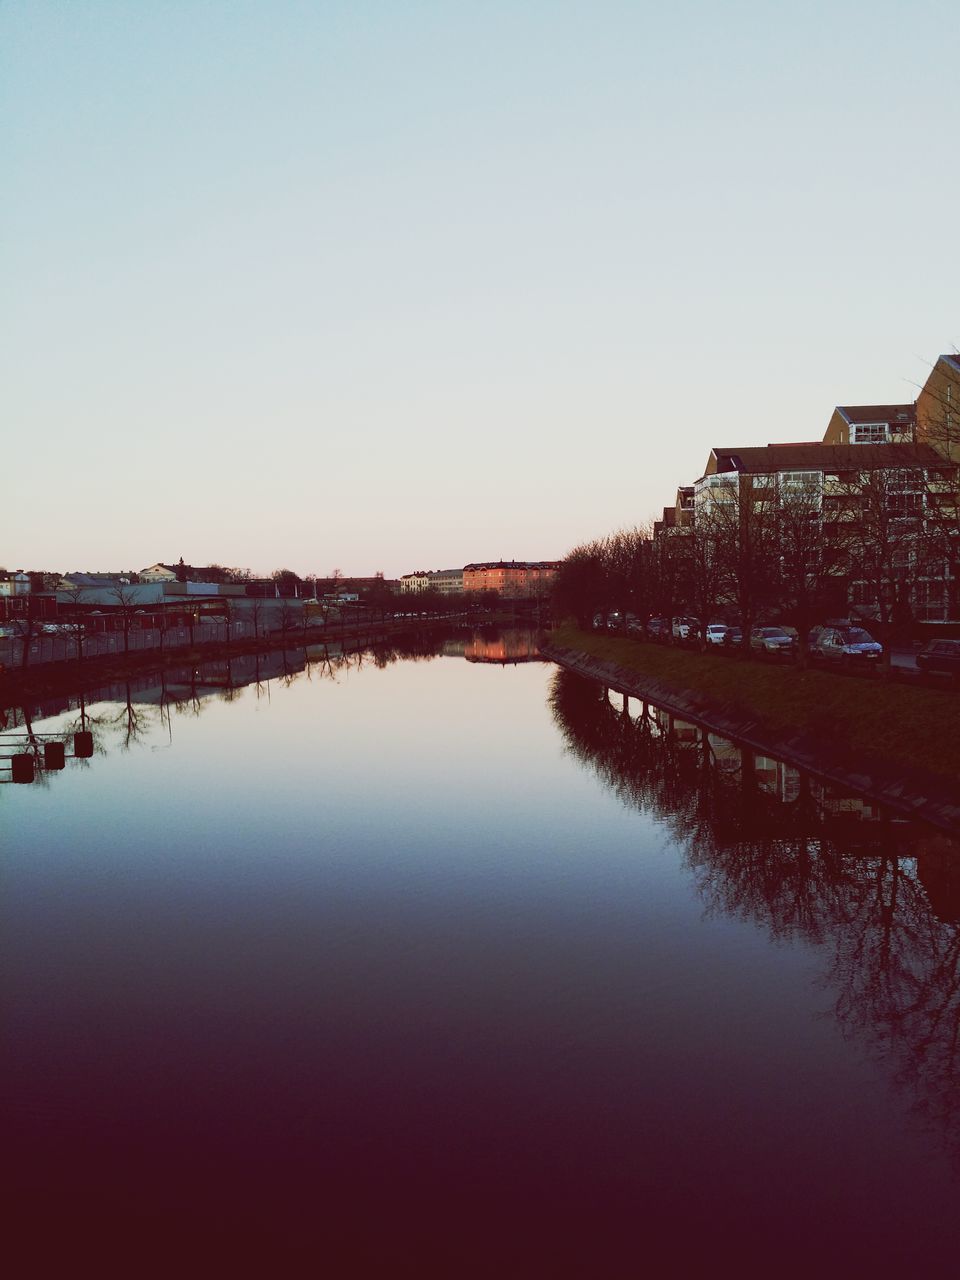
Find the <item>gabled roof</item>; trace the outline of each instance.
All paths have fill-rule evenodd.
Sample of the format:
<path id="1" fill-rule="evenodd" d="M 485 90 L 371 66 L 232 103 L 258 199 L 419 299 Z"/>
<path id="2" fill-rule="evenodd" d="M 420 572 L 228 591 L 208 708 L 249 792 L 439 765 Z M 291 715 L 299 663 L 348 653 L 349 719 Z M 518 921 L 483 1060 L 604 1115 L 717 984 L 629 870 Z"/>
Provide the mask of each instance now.
<path id="1" fill-rule="evenodd" d="M 939 356 L 938 361 L 944 361 L 951 365 L 957 372 L 960 372 L 960 353 L 946 353 Z"/>
<path id="2" fill-rule="evenodd" d="M 901 423 L 905 426 L 916 425 L 916 407 L 913 403 L 897 405 L 873 405 L 837 406 L 836 409 L 848 424 L 854 425 L 858 424 L 883 422 L 892 424 Z"/>
<path id="3" fill-rule="evenodd" d="M 830 445 L 819 443 L 782 446 L 766 446 L 713 449 L 717 473 L 734 472 L 758 474 L 792 470 L 813 470 L 829 472 L 898 469 L 914 467 L 937 468 L 944 466 L 944 459 L 931 446 L 923 444 Z"/>

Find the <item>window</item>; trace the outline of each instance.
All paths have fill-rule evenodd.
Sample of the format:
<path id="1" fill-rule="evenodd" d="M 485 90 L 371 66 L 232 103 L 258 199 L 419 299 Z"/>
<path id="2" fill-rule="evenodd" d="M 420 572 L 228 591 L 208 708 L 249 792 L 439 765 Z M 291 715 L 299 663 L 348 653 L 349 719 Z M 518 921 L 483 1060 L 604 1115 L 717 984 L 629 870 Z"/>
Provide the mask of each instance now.
<path id="1" fill-rule="evenodd" d="M 858 444 L 883 443 L 887 442 L 889 437 L 888 424 L 884 423 L 867 423 L 854 426 L 854 437 L 851 443 Z"/>
<path id="2" fill-rule="evenodd" d="M 791 472 L 781 472 L 779 476 L 781 498 L 788 500 L 804 499 L 819 507 L 822 491 L 822 473 L 818 471 L 793 471 Z"/>

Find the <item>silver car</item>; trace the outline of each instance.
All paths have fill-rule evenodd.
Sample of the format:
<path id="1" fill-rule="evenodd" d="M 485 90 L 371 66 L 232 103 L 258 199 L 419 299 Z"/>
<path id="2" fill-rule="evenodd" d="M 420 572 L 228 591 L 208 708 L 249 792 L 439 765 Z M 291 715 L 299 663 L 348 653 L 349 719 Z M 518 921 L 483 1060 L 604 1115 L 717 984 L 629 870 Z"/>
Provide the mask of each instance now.
<path id="1" fill-rule="evenodd" d="M 750 648 L 769 656 L 783 655 L 791 653 L 795 642 L 793 637 L 781 627 L 762 627 L 754 629 L 751 633 L 750 642 Z"/>
<path id="2" fill-rule="evenodd" d="M 858 665 L 879 664 L 883 654 L 883 646 L 861 627 L 840 628 L 827 627 L 817 636 L 815 645 L 811 652 L 819 660 L 840 662 L 846 665 Z"/>

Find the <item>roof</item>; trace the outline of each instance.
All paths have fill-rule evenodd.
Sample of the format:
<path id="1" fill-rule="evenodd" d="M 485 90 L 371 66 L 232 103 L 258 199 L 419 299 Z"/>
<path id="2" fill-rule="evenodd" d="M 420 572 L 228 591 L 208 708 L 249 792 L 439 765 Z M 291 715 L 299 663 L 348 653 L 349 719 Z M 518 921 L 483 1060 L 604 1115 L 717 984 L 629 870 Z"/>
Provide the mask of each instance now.
<path id="1" fill-rule="evenodd" d="M 895 405 L 873 405 L 837 406 L 836 409 L 849 424 L 856 424 L 884 422 L 888 423 L 901 422 L 908 426 L 916 423 L 916 407 L 914 403 Z"/>
<path id="2" fill-rule="evenodd" d="M 953 366 L 956 371 L 960 372 L 960 353 L 946 353 L 940 355 L 938 361 L 944 361 Z"/>
<path id="3" fill-rule="evenodd" d="M 944 458 L 928 444 L 830 445 L 820 443 L 764 447 L 714 448 L 717 472 L 768 473 L 791 470 L 812 470 L 831 472 L 897 469 L 916 467 L 940 468 L 944 465 Z"/>
<path id="4" fill-rule="evenodd" d="M 112 584 L 116 585 L 120 583 L 129 581 L 129 575 L 105 573 L 82 573 L 78 572 L 63 574 L 60 581 L 74 582 L 79 586 L 100 587 Z"/>
<path id="5" fill-rule="evenodd" d="M 464 568 L 464 572 L 471 571 L 478 571 L 494 569 L 516 569 L 520 570 L 533 569 L 555 569 L 559 567 L 560 561 L 501 561 L 491 562 L 478 562 L 467 564 Z"/>

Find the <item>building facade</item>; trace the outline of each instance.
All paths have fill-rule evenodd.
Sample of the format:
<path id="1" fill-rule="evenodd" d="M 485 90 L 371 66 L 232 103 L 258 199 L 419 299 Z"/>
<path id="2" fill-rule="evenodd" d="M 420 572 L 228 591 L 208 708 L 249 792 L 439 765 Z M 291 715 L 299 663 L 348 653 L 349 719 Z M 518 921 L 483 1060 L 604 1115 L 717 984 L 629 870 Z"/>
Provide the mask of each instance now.
<path id="1" fill-rule="evenodd" d="M 435 571 L 419 571 L 402 576 L 399 580 L 399 594 L 415 594 L 430 590 L 435 591 L 442 595 L 462 594 L 464 587 L 464 572 L 461 568 Z"/>
<path id="2" fill-rule="evenodd" d="M 958 469 L 929 443 L 895 443 L 818 444 L 714 448 L 695 487 L 695 527 L 702 531 L 753 519 L 755 538 L 766 532 L 771 549 L 776 545 L 776 528 L 790 508 L 812 522 L 821 542 L 845 553 L 836 556 L 834 573 L 842 583 L 848 610 L 862 617 L 888 621 L 899 615 L 930 622 L 956 620 L 960 615 Z"/>
<path id="3" fill-rule="evenodd" d="M 560 566 L 560 561 L 523 562 L 519 561 L 478 562 L 466 565 L 463 571 L 463 590 L 467 593 L 482 591 L 495 591 L 505 598 L 539 598 L 548 594 Z"/>

